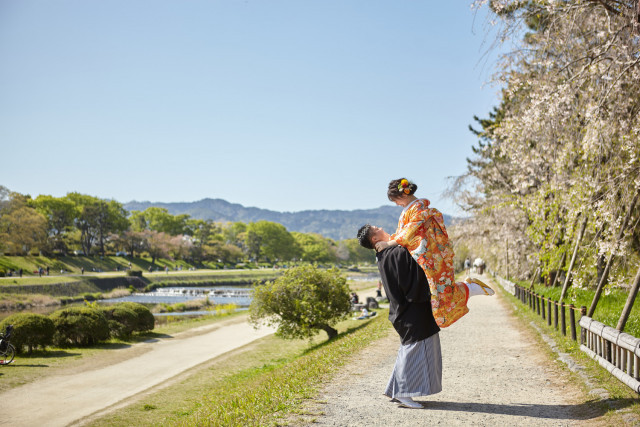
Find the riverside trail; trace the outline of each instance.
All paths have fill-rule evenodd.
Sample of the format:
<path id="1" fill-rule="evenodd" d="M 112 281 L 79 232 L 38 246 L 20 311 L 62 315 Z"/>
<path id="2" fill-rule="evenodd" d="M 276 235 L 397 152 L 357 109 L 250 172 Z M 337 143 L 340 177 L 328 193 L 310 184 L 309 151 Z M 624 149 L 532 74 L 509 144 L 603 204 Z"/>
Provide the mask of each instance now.
<path id="1" fill-rule="evenodd" d="M 601 404 L 596 406 L 594 398 L 568 379 L 568 372 L 549 356 L 537 337 L 519 326 L 506 302 L 500 295 L 472 297 L 469 302 L 470 313 L 455 324 L 440 331 L 443 362 L 443 391 L 435 395 L 413 398 L 424 405 L 424 409 L 399 408 L 382 394 L 393 368 L 399 345 L 399 338 L 393 329 L 387 336 L 356 355 L 305 409 L 309 415 L 291 418 L 292 425 L 345 426 L 418 426 L 422 425 L 507 426 L 523 425 L 537 426 L 607 425 Z M 479 276 L 495 289 L 499 286 L 485 276 Z"/>
<path id="2" fill-rule="evenodd" d="M 84 367 L 77 372 L 51 376 L 10 390 L 0 395 L 3 415 L 0 419 L 0 424 L 15 426 L 66 426 L 119 403 L 130 397 L 162 384 L 173 377 L 215 357 L 273 333 L 275 329 L 263 328 L 256 330 L 243 317 L 196 328 L 174 336 L 145 342 L 120 351 L 122 359 L 106 366 Z"/>

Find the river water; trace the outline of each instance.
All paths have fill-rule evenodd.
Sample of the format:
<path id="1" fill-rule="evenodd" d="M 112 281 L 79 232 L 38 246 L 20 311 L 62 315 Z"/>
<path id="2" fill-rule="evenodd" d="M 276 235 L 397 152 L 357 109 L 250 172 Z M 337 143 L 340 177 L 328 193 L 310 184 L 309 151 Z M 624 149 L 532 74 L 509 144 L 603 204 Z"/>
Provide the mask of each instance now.
<path id="1" fill-rule="evenodd" d="M 192 300 L 208 298 L 212 304 L 219 305 L 235 304 L 240 309 L 246 309 L 250 305 L 252 288 L 248 287 L 229 287 L 219 286 L 217 287 L 170 287 L 162 288 L 146 293 L 137 293 L 117 298 L 98 300 L 99 304 L 113 304 L 121 302 L 135 302 L 150 306 L 163 303 L 168 304 L 183 303 Z M 83 302 L 62 306 L 32 307 L 24 310 L 16 311 L 0 311 L 0 320 L 16 313 L 35 313 L 47 315 L 63 307 L 76 306 L 84 306 Z M 207 311 L 184 311 L 186 312 L 154 313 L 154 315 L 160 317 L 169 315 L 176 316 L 194 316 L 211 314 Z"/>
<path id="2" fill-rule="evenodd" d="M 234 304 L 240 307 L 247 307 L 251 302 L 251 294 L 252 288 L 232 287 L 166 287 L 146 293 L 137 293 L 118 298 L 100 300 L 99 302 L 104 304 L 123 302 L 134 302 L 144 304 L 161 304 L 159 303 L 173 304 L 192 300 L 208 298 L 211 303 L 219 305 Z"/>

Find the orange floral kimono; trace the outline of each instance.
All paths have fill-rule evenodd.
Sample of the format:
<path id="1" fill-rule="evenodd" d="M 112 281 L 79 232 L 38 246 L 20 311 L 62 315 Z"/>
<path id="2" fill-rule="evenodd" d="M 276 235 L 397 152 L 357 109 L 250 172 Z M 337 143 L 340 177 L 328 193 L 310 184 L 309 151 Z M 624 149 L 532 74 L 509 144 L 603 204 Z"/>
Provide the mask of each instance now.
<path id="1" fill-rule="evenodd" d="M 467 307 L 468 289 L 464 282 L 455 283 L 453 264 L 454 252 L 449 242 L 442 214 L 437 210 L 429 207 L 430 202 L 425 199 L 417 199 L 405 208 L 400 218 L 396 232 L 391 237 L 396 242 L 407 249 L 425 272 L 429 283 L 431 294 L 431 303 L 434 317 L 439 327 L 448 327 L 470 311 Z"/>

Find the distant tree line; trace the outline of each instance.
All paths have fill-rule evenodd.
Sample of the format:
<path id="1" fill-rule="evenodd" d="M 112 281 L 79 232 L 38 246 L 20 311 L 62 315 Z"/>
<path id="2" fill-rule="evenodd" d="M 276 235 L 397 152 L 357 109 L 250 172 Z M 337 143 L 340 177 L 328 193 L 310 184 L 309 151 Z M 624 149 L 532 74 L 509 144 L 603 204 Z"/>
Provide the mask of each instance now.
<path id="1" fill-rule="evenodd" d="M 0 253 L 11 255 L 41 254 L 46 256 L 67 255 L 74 252 L 86 255 L 106 255 L 122 251 L 132 256 L 148 255 L 154 264 L 157 259 L 183 259 L 194 263 L 213 262 L 229 264 L 244 262 L 278 262 L 301 261 L 314 263 L 369 262 L 373 260 L 372 253 L 360 247 L 355 239 L 337 241 L 312 233 L 289 232 L 283 225 L 270 221 L 220 223 L 209 220 L 195 219 L 186 214 L 172 215 L 164 208 L 150 207 L 142 211 L 127 211 L 120 202 L 72 192 L 63 197 L 40 195 L 35 199 L 0 186 Z"/>

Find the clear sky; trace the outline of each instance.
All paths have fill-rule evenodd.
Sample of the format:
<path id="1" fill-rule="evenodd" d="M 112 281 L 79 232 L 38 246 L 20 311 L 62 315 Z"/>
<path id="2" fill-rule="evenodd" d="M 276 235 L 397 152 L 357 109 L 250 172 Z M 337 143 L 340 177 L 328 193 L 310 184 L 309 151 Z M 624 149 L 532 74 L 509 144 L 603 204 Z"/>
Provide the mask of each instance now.
<path id="1" fill-rule="evenodd" d="M 172 202 L 219 198 L 244 205 L 281 211 L 316 209 L 366 209 L 388 204 L 385 191 L 389 180 L 405 176 L 419 184 L 418 196 L 428 198 L 445 213 L 456 214 L 455 206 L 441 195 L 448 185 L 447 177 L 462 174 L 476 138 L 467 130 L 475 114 L 484 118 L 498 101 L 498 88 L 486 84 L 494 71 L 492 61 L 484 56 L 491 41 L 485 11 L 473 12 L 469 1 L 365 0 L 100 0 L 3 0 L 0 6 L 0 185 L 24 194 L 62 196 L 72 191 L 124 202 L 135 200 Z"/>

